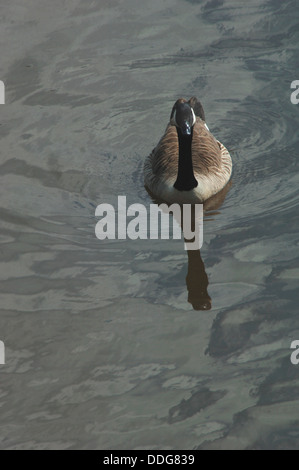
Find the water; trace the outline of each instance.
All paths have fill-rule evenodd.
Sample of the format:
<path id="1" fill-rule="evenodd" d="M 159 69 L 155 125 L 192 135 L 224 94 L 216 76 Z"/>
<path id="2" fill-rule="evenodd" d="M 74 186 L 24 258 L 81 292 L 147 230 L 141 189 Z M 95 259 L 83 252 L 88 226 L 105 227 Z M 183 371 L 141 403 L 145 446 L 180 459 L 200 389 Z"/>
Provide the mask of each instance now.
<path id="1" fill-rule="evenodd" d="M 0 365 L 0 448 L 5 449 L 293 449 L 299 446 L 298 368 L 290 362 L 290 343 L 299 338 L 298 309 L 298 107 L 290 103 L 290 83 L 298 78 L 299 11 L 295 1 L 255 0 L 249 3 L 230 0 L 152 0 L 146 7 L 138 0 L 89 2 L 78 0 L 39 5 L 29 0 L 25 7 L 13 0 L 2 8 L 0 79 L 6 84 L 6 105 L 1 106 L 1 303 L 0 338 L 5 344 L 6 365 Z M 189 259 L 180 240 L 99 241 L 95 237 L 95 207 L 103 202 L 116 204 L 118 195 L 126 195 L 128 203 L 141 202 L 148 207 L 151 201 L 143 186 L 142 168 L 144 160 L 164 131 L 174 100 L 194 95 L 202 100 L 211 132 L 231 150 L 234 166 L 233 182 L 220 207 L 212 210 L 204 224 L 204 246 Z M 212 299 L 210 311 L 196 310 L 198 299 L 194 298 L 200 289 Z"/>

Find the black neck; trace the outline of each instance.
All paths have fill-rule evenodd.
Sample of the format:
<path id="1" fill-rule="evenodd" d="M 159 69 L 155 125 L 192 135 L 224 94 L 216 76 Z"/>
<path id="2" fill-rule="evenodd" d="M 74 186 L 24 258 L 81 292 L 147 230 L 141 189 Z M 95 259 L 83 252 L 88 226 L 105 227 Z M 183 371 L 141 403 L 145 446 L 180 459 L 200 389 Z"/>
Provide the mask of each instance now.
<path id="1" fill-rule="evenodd" d="M 192 144 L 192 134 L 193 130 L 191 131 L 191 135 L 183 135 L 179 129 L 177 129 L 178 138 L 179 144 L 179 151 L 178 172 L 176 181 L 173 186 L 178 190 L 183 191 L 188 191 L 198 186 L 198 183 L 194 176 L 192 161 L 192 150 L 191 152 Z"/>

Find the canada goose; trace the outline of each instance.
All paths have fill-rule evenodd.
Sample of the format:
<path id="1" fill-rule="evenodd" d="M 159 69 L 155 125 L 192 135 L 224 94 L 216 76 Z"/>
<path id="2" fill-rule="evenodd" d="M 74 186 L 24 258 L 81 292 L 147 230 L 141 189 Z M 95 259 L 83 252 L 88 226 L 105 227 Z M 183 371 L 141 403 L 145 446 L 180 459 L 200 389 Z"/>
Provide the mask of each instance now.
<path id="1" fill-rule="evenodd" d="M 213 136 L 206 125 L 203 107 L 196 97 L 192 97 L 189 101 L 181 98 L 177 100 L 172 109 L 169 123 L 162 138 L 145 161 L 144 170 L 145 185 L 152 194 L 170 203 L 176 202 L 181 203 L 201 203 L 217 193 L 228 183 L 232 170 L 232 162 L 228 150 L 218 141 Z"/>

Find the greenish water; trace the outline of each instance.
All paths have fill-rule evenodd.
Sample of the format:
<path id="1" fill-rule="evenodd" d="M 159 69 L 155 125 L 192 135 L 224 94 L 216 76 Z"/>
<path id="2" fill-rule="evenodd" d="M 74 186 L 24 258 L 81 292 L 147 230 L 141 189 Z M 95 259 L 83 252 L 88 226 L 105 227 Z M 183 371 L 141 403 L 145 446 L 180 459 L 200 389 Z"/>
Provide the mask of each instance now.
<path id="1" fill-rule="evenodd" d="M 145 6 L 137 0 L 118 0 L 88 3 L 78 0 L 39 5 L 29 0 L 25 8 L 15 0 L 2 9 L 0 78 L 6 84 L 6 104 L 0 107 L 1 167 L 1 234 L 0 339 L 5 343 L 6 365 L 0 365 L 0 449 L 294 449 L 299 447 L 298 368 L 290 362 L 290 343 L 299 338 L 298 309 L 298 198 L 298 133 L 299 105 L 292 105 L 290 83 L 298 78 L 299 13 L 295 1 L 237 1 L 154 0 Z M 102 202 L 116 204 L 118 195 L 126 195 L 128 204 L 139 202 L 149 207 L 151 200 L 143 186 L 142 164 L 163 133 L 175 99 L 194 95 L 202 100 L 209 129 L 231 151 L 234 167 L 232 184 L 222 202 L 205 220 L 202 253 L 187 254 L 181 240 L 98 240 L 95 236 L 95 207 Z M 195 310 L 201 290 L 211 298 L 211 310 Z"/>

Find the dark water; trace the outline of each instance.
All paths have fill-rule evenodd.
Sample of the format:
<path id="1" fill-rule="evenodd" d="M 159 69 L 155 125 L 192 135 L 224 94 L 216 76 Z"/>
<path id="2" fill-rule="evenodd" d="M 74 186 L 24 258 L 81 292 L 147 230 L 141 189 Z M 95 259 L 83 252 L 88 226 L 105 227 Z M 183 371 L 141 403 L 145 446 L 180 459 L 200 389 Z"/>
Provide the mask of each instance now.
<path id="1" fill-rule="evenodd" d="M 66 1 L 37 7 L 33 0 L 27 2 L 26 7 L 14 0 L 2 8 L 0 79 L 6 83 L 6 105 L 1 105 L 1 299 L 0 338 L 6 345 L 6 364 L 0 366 L 0 448 L 5 449 L 265 449 L 299 448 L 299 367 L 290 362 L 290 343 L 299 338 L 298 320 L 298 138 L 299 105 L 292 105 L 290 83 L 299 78 L 299 9 L 296 1 L 154 0 L 145 6 L 137 0 L 92 2 Z M 180 96 L 201 98 L 211 132 L 231 150 L 234 166 L 233 182 L 222 204 L 208 216 L 204 226 L 204 242 L 201 252 L 188 257 L 181 240 L 99 240 L 95 238 L 95 207 L 102 202 L 116 204 L 118 195 L 126 195 L 128 203 L 141 202 L 148 207 L 151 201 L 143 187 L 142 164 L 164 130 L 174 101 Z M 195 310 L 198 291 L 211 297 L 211 311 Z"/>

